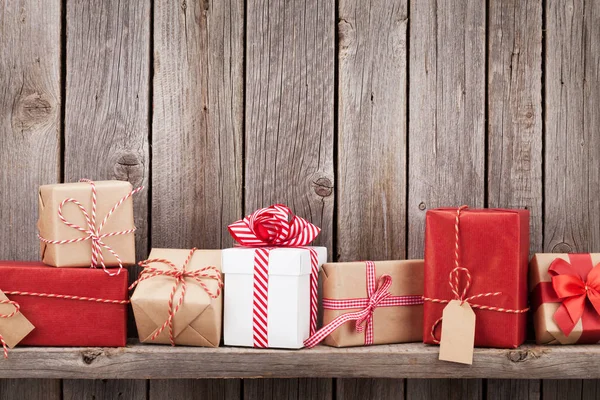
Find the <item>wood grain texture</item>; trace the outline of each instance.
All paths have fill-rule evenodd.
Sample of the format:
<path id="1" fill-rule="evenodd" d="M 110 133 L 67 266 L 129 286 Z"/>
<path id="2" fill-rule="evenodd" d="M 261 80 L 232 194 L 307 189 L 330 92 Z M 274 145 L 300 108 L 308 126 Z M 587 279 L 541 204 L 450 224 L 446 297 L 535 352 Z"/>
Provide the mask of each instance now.
<path id="1" fill-rule="evenodd" d="M 36 1 L 0 2 L 0 180 L 1 184 L 0 197 L 0 252 L 0 259 L 29 260 L 39 260 L 39 243 L 36 237 L 37 201 L 37 190 L 40 185 L 59 181 L 61 164 L 60 146 L 61 136 L 60 127 L 61 105 L 61 51 L 60 46 L 61 24 L 61 2 L 57 0 L 47 1 L 42 8 Z M 60 395 L 60 380 L 41 381 L 37 380 L 16 381 L 12 380 L 0 380 L 0 399 L 58 399 Z"/>
<path id="2" fill-rule="evenodd" d="M 243 400 L 297 400 L 310 399 L 319 400 L 328 400 L 332 399 L 332 379 L 326 379 L 248 379 L 243 381 L 244 386 L 243 395 Z"/>
<path id="3" fill-rule="evenodd" d="M 598 380 L 593 380 L 567 379 L 569 380 L 544 380 L 542 388 L 543 398 L 545 400 L 594 400 L 598 399 L 600 395 L 600 391 L 598 387 Z"/>
<path id="4" fill-rule="evenodd" d="M 416 343 L 349 348 L 335 348 L 319 346 L 309 350 L 282 350 L 223 347 L 218 348 L 142 345 L 132 343 L 125 348 L 46 348 L 18 347 L 12 350 L 9 359 L 0 363 L 0 378 L 127 379 L 189 379 L 222 378 L 386 378 L 394 379 L 413 378 L 453 379 L 460 378 L 531 379 L 600 379 L 597 360 L 600 355 L 600 347 L 595 345 L 551 346 L 522 345 L 518 350 L 475 348 L 473 366 L 452 364 L 438 360 L 439 348 Z M 410 382 L 406 389 L 407 397 L 415 395 L 412 390 L 422 385 L 430 390 L 453 390 L 453 382 L 462 388 L 460 380 L 445 383 L 445 389 L 432 389 L 436 385 L 425 380 L 415 384 Z M 285 383 L 296 392 L 303 383 L 308 388 L 320 386 L 319 381 L 301 381 Z M 256 390 L 249 384 L 261 385 L 261 380 L 244 381 L 244 390 Z"/>
<path id="5" fill-rule="evenodd" d="M 153 380 L 149 382 L 149 400 L 161 400 L 167 398 L 196 400 L 236 400 L 241 399 L 241 380 L 234 380 L 192 379 L 188 380 Z"/>
<path id="6" fill-rule="evenodd" d="M 336 259 L 340 261 L 405 259 L 406 254 L 405 238 L 406 214 L 406 177 L 407 45 L 408 5 L 406 0 L 362 2 L 351 0 L 343 0 L 339 2 L 338 31 L 339 89 L 338 94 L 338 174 L 336 244 Z M 337 399 L 357 399 L 361 398 L 394 399 L 404 394 L 404 381 L 380 379 L 339 379 L 335 381 Z"/>
<path id="7" fill-rule="evenodd" d="M 85 178 L 96 180 L 112 179 L 127 180 L 135 187 L 149 184 L 149 127 L 148 123 L 150 52 L 150 3 L 144 0 L 122 2 L 104 1 L 92 2 L 74 0 L 66 3 L 66 81 L 64 155 L 64 180 L 70 182 Z M 117 398 L 124 393 L 128 395 L 135 393 L 138 397 L 145 398 L 146 392 L 145 383 L 132 381 L 88 383 L 84 381 L 67 380 L 62 383 L 66 398 Z M 148 252 L 148 190 L 141 192 L 134 197 L 134 217 L 136 228 L 136 259 L 146 259 Z M 135 280 L 139 269 L 134 265 L 129 268 L 131 281 Z M 130 311 L 129 326 L 130 334 L 135 335 L 133 315 Z"/>
<path id="8" fill-rule="evenodd" d="M 249 0 L 247 14 L 246 114 L 245 161 L 245 213 L 279 202 L 289 205 L 294 212 L 321 227 L 322 232 L 314 244 L 324 245 L 331 249 L 333 234 L 333 137 L 334 39 L 334 0 L 283 1 Z"/>
<path id="9" fill-rule="evenodd" d="M 244 0 L 210 1 L 203 0 L 181 1 L 156 0 L 154 4 L 154 63 L 153 96 L 152 227 L 152 246 L 183 248 L 221 248 L 233 244 L 225 227 L 242 216 L 242 174 L 243 76 L 243 28 Z"/>
<path id="10" fill-rule="evenodd" d="M 452 400 L 478 400 L 482 398 L 482 381 L 469 379 L 456 379 L 452 380 L 446 379 L 437 380 L 427 379 L 421 380 L 409 379 L 407 382 L 407 395 L 406 399 L 415 400 L 443 399 Z"/>
<path id="11" fill-rule="evenodd" d="M 154 68 L 153 91 L 152 227 L 151 242 L 153 247 L 192 248 L 220 248 L 230 246 L 232 242 L 225 227 L 242 216 L 242 144 L 243 108 L 243 58 L 244 0 L 213 1 L 198 0 L 177 2 L 158 0 L 154 2 Z M 240 381 L 231 380 L 224 382 L 205 381 L 200 385 L 191 381 L 181 381 L 179 385 L 170 385 L 168 394 L 163 383 L 150 383 L 150 393 L 155 398 L 186 398 L 191 388 L 209 392 L 216 398 L 222 398 L 222 394 L 239 392 Z"/>
<path id="12" fill-rule="evenodd" d="M 351 0 L 341 0 L 338 25 L 339 45 L 339 106 L 337 221 L 337 258 L 346 261 L 369 258 L 376 259 L 401 259 L 405 257 L 406 193 L 406 109 L 407 71 L 406 62 L 407 0 L 363 2 Z"/>
<path id="13" fill-rule="evenodd" d="M 404 380 L 398 379 L 337 379 L 336 392 L 336 399 L 341 400 L 376 399 L 404 399 Z"/>
<path id="14" fill-rule="evenodd" d="M 333 216 L 334 188 L 333 167 L 334 143 L 333 139 L 335 28 L 334 14 L 335 2 L 331 0 L 282 1 L 248 0 L 247 4 L 246 23 L 246 37 L 245 172 L 245 212 L 249 213 L 258 208 L 279 202 L 289 205 L 294 212 L 320 227 L 322 232 L 314 243 L 327 246 L 331 253 L 333 241 Z M 285 392 L 294 397 L 304 389 L 306 394 L 330 397 L 333 393 L 321 391 L 323 384 L 331 388 L 332 381 L 272 381 L 250 380 L 244 382 L 244 393 L 253 398 L 264 392 L 273 393 L 274 398 Z"/>
<path id="15" fill-rule="evenodd" d="M 488 17 L 488 70 L 487 74 L 488 138 L 487 186 L 488 202 L 487 206 L 493 208 L 528 208 L 531 214 L 530 225 L 530 253 L 540 252 L 543 246 L 542 201 L 542 108 L 542 0 L 489 2 Z M 538 399 L 540 382 L 494 380 L 487 382 L 487 398 Z"/>
<path id="16" fill-rule="evenodd" d="M 486 9 L 485 1 L 471 0 L 448 2 L 434 0 L 424 1 L 411 0 L 410 5 L 409 99 L 408 222 L 408 258 L 423 258 L 424 223 L 426 210 L 442 206 L 457 206 L 464 204 L 474 207 L 484 207 L 485 192 L 484 188 L 485 174 L 484 162 L 485 148 L 485 55 Z M 406 389 L 407 399 L 434 398 L 454 398 L 458 392 L 466 398 L 480 398 L 482 390 L 482 381 L 454 381 L 408 380 Z"/>
<path id="17" fill-rule="evenodd" d="M 600 152 L 600 118 L 600 3 L 587 1 L 562 1 L 548 0 L 546 4 L 545 83 L 545 185 L 544 252 L 590 252 L 600 248 L 600 199 L 598 195 L 600 176 L 597 159 Z M 578 380 L 565 383 L 543 381 L 543 398 L 583 398 L 584 387 L 598 383 Z"/>
<path id="18" fill-rule="evenodd" d="M 147 382 L 144 380 L 130 380 L 117 379 L 113 380 L 63 380 L 63 400 L 94 400 L 98 399 L 107 400 L 146 400 L 146 386 Z"/>
<path id="19" fill-rule="evenodd" d="M 61 381 L 57 379 L 0 379 L 0 400 L 21 400 L 25 399 L 30 400 L 62 400 L 61 395 Z"/>
<path id="20" fill-rule="evenodd" d="M 541 252 L 543 231 L 542 224 L 542 81 L 542 0 L 530 0 L 524 1 L 512 0 L 499 2 L 490 2 L 488 34 L 488 167 L 487 171 L 488 187 L 488 206 L 496 208 L 528 208 L 531 214 L 530 235 L 530 253 Z"/>
<path id="21" fill-rule="evenodd" d="M 506 399 L 517 400 L 539 400 L 541 397 L 541 380 L 527 379 L 527 375 L 522 377 L 526 379 L 517 380 L 497 379 L 488 379 L 487 382 L 486 400 L 502 400 Z"/>

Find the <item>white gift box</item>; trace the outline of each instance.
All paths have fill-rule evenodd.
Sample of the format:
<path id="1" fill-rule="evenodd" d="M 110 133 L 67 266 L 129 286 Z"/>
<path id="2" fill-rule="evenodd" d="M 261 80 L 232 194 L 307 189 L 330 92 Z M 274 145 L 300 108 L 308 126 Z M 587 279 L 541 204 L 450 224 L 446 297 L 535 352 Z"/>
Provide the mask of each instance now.
<path id="1" fill-rule="evenodd" d="M 287 348 L 298 349 L 303 347 L 303 342 L 309 337 L 310 323 L 310 285 L 311 263 L 310 251 L 305 248 L 275 248 L 270 251 L 268 270 L 269 277 L 268 286 L 267 325 L 269 348 Z M 224 274 L 224 344 L 231 346 L 246 346 L 253 347 L 253 321 L 254 265 L 255 250 L 251 248 L 230 248 L 222 251 L 222 270 Z M 319 268 L 327 261 L 327 249 L 323 247 L 311 247 L 317 251 Z"/>

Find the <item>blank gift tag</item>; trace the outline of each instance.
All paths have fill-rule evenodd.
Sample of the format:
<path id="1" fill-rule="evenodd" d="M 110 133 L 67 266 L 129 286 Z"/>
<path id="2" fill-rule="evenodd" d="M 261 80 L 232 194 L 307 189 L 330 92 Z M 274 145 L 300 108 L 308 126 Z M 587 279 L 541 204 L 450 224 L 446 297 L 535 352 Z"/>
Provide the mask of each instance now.
<path id="1" fill-rule="evenodd" d="M 25 318 L 21 312 L 20 312 L 9 318 L 0 318 L 0 332 L 8 347 L 12 348 L 16 345 L 34 329 L 34 327 L 29 320 Z M 9 304 L 0 304 L 0 314 L 7 315 L 11 314 L 15 309 L 13 305 Z M 8 299 L 1 290 L 0 293 L 0 300 L 8 300 Z"/>
<path id="2" fill-rule="evenodd" d="M 459 300 L 451 300 L 443 311 L 443 318 L 440 345 L 439 359 L 441 360 L 472 365 L 473 357 L 475 326 L 475 315 L 470 305 L 466 302 L 461 305 Z"/>

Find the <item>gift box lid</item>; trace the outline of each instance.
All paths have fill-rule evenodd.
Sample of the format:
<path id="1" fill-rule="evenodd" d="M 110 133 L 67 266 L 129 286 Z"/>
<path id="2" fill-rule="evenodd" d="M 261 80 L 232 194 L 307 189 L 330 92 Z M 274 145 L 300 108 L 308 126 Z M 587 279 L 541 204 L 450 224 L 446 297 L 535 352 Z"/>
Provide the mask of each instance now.
<path id="1" fill-rule="evenodd" d="M 275 248 L 270 250 L 269 257 L 269 275 L 279 275 L 294 276 L 309 275 L 311 271 L 310 253 L 307 246 L 306 248 Z M 254 267 L 255 248 L 236 247 L 222 250 L 222 270 L 224 274 L 244 274 L 253 275 Z M 309 247 L 316 250 L 320 266 L 327 261 L 327 247 Z"/>

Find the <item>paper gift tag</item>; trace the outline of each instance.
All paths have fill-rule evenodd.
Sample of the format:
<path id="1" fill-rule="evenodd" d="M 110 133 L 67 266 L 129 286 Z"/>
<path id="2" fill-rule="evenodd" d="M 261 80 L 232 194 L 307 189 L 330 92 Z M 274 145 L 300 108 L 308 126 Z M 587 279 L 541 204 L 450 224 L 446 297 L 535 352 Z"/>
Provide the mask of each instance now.
<path id="1" fill-rule="evenodd" d="M 13 348 L 35 328 L 28 319 L 20 312 L 9 318 L 0 318 L 0 333 L 9 348 Z M 13 305 L 9 304 L 0 304 L 0 314 L 7 315 L 11 314 L 15 309 Z M 8 299 L 1 290 L 0 293 L 0 300 L 8 300 Z"/>
<path id="2" fill-rule="evenodd" d="M 470 305 L 466 302 L 461 305 L 459 300 L 452 300 L 444 309 L 442 314 L 443 318 L 440 345 L 439 359 L 441 360 L 472 365 L 473 357 L 475 326 L 475 315 Z"/>

